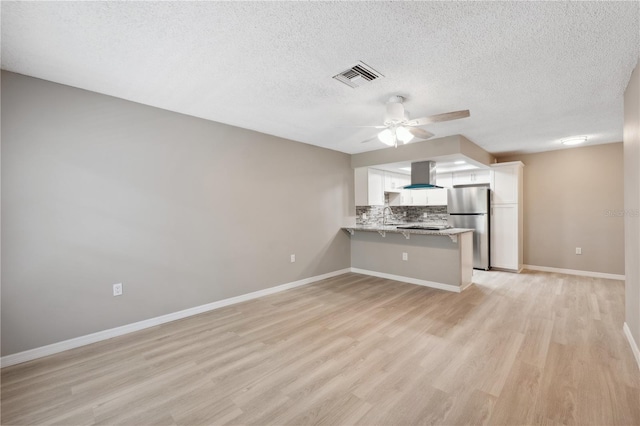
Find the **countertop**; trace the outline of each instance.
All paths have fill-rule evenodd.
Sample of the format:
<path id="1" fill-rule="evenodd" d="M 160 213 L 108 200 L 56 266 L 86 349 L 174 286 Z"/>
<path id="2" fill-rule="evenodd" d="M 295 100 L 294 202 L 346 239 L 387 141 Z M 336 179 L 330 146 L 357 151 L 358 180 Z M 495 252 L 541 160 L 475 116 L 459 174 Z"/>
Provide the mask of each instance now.
<path id="1" fill-rule="evenodd" d="M 437 235 L 450 236 L 462 234 L 468 232 L 473 232 L 473 229 L 461 228 L 451 228 L 443 230 L 433 230 L 411 229 L 397 229 L 397 226 L 406 226 L 412 224 L 404 224 L 400 225 L 388 225 L 384 226 L 380 225 L 355 225 L 342 227 L 342 229 L 351 232 L 351 230 L 356 231 L 384 232 L 406 234 L 429 235 Z M 419 225 L 429 226 L 427 224 L 421 223 Z"/>

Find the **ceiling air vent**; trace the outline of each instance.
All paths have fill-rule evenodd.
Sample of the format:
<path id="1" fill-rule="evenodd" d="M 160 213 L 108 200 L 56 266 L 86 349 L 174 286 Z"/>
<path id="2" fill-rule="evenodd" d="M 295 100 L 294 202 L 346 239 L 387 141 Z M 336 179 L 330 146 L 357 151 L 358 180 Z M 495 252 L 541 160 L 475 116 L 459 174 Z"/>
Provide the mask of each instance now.
<path id="1" fill-rule="evenodd" d="M 356 65 L 332 77 L 333 78 L 353 88 L 356 88 L 384 76 L 367 65 L 362 62 L 358 62 Z"/>

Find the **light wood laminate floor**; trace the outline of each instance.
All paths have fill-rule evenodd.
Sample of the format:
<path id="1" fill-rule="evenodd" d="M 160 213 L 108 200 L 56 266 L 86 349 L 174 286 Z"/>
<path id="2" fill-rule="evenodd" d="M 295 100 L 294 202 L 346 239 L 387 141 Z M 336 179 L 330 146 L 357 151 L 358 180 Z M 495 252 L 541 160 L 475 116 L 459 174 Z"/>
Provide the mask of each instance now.
<path id="1" fill-rule="evenodd" d="M 640 424 L 640 372 L 622 331 L 624 310 L 624 285 L 620 281 L 531 272 L 520 274 L 476 271 L 473 286 L 459 294 L 350 273 L 327 280 L 15 366 L 1 369 L 1 424 L 135 424 L 139 425 L 288 424 L 410 425 L 425 424 L 579 424 L 583 425 Z"/>

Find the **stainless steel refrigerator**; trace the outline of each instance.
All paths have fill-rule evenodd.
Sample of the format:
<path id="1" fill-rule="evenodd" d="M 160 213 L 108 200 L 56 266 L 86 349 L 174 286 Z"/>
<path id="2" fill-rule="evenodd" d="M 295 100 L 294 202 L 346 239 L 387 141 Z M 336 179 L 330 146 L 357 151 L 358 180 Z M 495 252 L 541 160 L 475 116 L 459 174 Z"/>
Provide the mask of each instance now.
<path id="1" fill-rule="evenodd" d="M 458 228 L 467 228 L 474 229 L 473 242 L 473 267 L 476 269 L 489 270 L 490 260 L 490 189 L 479 187 L 468 187 L 466 188 L 456 188 L 448 190 L 448 224 L 453 227 Z"/>

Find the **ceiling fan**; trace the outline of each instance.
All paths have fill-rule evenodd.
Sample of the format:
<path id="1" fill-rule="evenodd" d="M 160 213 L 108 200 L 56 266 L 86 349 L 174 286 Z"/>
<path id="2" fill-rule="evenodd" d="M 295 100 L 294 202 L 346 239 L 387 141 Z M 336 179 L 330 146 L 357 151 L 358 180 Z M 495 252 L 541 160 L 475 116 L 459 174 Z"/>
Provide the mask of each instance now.
<path id="1" fill-rule="evenodd" d="M 386 104 L 386 111 L 384 125 L 378 126 L 357 126 L 360 127 L 367 127 L 380 129 L 384 129 L 376 137 L 363 141 L 362 143 L 370 142 L 377 139 L 389 146 L 397 147 L 399 141 L 405 144 L 411 141 L 414 137 L 420 139 L 428 139 L 434 136 L 432 133 L 418 127 L 423 126 L 428 124 L 465 118 L 470 116 L 469 110 L 463 110 L 439 114 L 416 119 L 409 119 L 409 113 L 403 107 L 404 97 L 395 95 L 397 96 L 391 96 Z"/>

